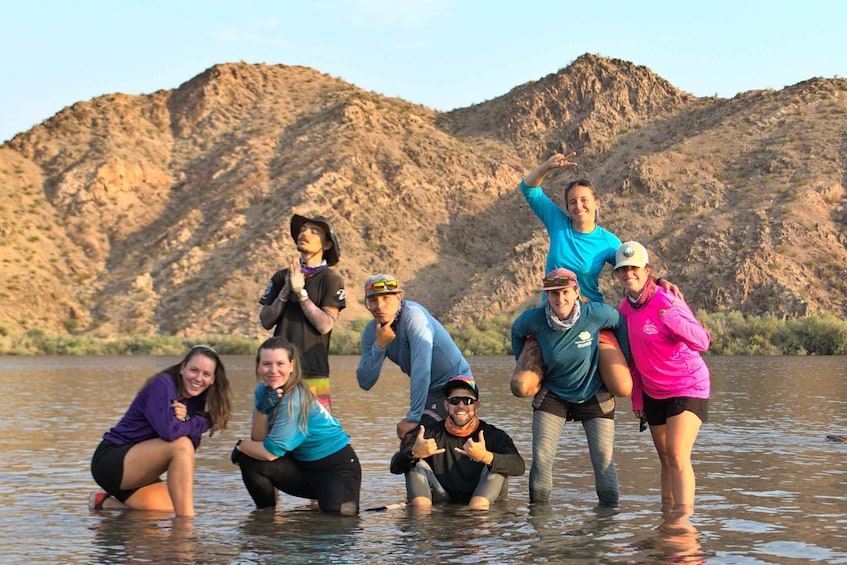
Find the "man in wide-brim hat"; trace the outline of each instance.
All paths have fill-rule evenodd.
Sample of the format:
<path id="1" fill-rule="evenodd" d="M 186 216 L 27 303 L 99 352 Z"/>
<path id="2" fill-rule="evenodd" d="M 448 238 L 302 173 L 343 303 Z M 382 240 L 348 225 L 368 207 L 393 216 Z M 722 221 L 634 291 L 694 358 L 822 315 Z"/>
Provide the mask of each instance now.
<path id="1" fill-rule="evenodd" d="M 294 255 L 288 267 L 277 271 L 272 277 L 259 301 L 262 306 L 259 319 L 266 330 L 274 329 L 274 335 L 284 337 L 299 349 L 303 375 L 316 397 L 327 409 L 331 409 L 329 382 L 329 350 L 331 333 L 340 312 L 346 305 L 344 282 L 340 274 L 332 267 L 339 261 L 340 251 L 337 235 L 330 221 L 320 214 L 311 218 L 294 213 L 290 225 L 290 232 L 299 253 Z"/>

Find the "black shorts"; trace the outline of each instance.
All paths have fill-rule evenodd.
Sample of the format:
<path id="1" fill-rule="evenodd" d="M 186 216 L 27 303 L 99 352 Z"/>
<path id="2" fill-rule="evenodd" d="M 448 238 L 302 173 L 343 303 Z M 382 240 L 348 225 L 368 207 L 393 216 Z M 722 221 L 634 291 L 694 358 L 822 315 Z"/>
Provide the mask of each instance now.
<path id="1" fill-rule="evenodd" d="M 104 439 L 98 446 L 92 458 L 91 467 L 92 476 L 97 484 L 105 491 L 123 503 L 138 490 L 137 488 L 124 490 L 120 488 L 122 480 L 125 459 L 127 452 L 136 444 L 117 445 Z M 153 482 L 161 482 L 160 478 Z"/>
<path id="2" fill-rule="evenodd" d="M 572 403 L 560 398 L 543 386 L 534 397 L 532 404 L 533 408 L 563 418 L 567 421 L 583 421 L 595 418 L 601 418 L 614 419 L 615 407 L 615 398 L 604 389 L 600 390 L 595 396 L 581 403 Z"/>
<path id="3" fill-rule="evenodd" d="M 708 407 L 709 399 L 703 399 L 683 396 L 664 399 L 655 399 L 644 393 L 644 412 L 648 423 L 652 426 L 665 425 L 668 418 L 678 415 L 687 410 L 694 414 L 703 422 L 708 422 Z"/>

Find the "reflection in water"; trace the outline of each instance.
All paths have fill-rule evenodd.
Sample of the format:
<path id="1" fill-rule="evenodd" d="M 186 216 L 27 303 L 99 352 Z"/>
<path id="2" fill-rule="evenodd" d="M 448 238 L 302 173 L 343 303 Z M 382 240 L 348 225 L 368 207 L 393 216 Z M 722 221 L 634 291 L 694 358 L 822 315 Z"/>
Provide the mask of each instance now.
<path id="1" fill-rule="evenodd" d="M 528 522 L 534 529 L 539 538 L 532 546 L 531 553 L 535 560 L 554 560 L 564 556 L 582 562 L 597 560 L 609 553 L 615 552 L 615 524 L 614 518 L 618 513 L 617 509 L 598 505 L 586 512 L 581 512 L 575 508 L 557 507 L 545 502 L 545 504 L 532 504 L 529 509 Z M 572 520 L 573 515 L 580 516 L 578 520 Z"/>
<path id="2" fill-rule="evenodd" d="M 193 518 L 175 518 L 155 512 L 124 511 L 102 512 L 102 518 L 92 528 L 95 534 L 94 549 L 90 557 L 93 562 L 113 564 L 113 563 L 146 561 L 153 563 L 175 562 L 180 563 L 190 563 L 201 560 L 197 552 L 197 534 L 194 527 Z"/>
<path id="3" fill-rule="evenodd" d="M 699 532 L 690 522 L 689 516 L 685 515 L 681 516 L 677 515 L 665 514 L 664 518 L 655 535 L 633 545 L 641 555 L 640 563 L 648 563 L 652 565 L 685 563 L 696 564 L 706 563 L 707 559 L 699 540 L 700 536 Z"/>
<path id="4" fill-rule="evenodd" d="M 244 520 L 240 528 L 239 544 L 241 556 L 253 555 L 261 561 L 274 557 L 285 557 L 284 561 L 289 563 L 314 561 L 318 550 L 330 550 L 337 555 L 349 555 L 356 546 L 358 535 L 363 531 L 359 517 L 329 515 L 313 510 L 295 510 L 283 513 L 269 509 L 254 509 Z M 261 548 L 261 552 L 257 553 L 257 548 Z"/>
<path id="5" fill-rule="evenodd" d="M 195 499 L 197 515 L 189 522 L 150 513 L 116 511 L 93 513 L 86 511 L 87 494 L 94 488 L 89 469 L 90 458 L 103 432 L 117 421 L 142 383 L 155 371 L 176 359 L 145 358 L 0 358 L 0 453 L 5 459 L 0 471 L 0 537 L 4 559 L 9 562 L 148 563 L 385 563 L 409 561 L 484 563 L 585 563 L 758 562 L 776 563 L 847 562 L 845 455 L 847 443 L 827 441 L 826 435 L 847 435 L 847 357 L 707 358 L 714 378 L 710 422 L 702 426 L 694 456 L 697 485 L 695 514 L 682 523 L 663 517 L 659 493 L 659 468 L 649 436 L 639 433 L 627 399 L 618 401 L 615 453 L 621 488 L 619 509 L 598 508 L 582 431 L 576 426 L 565 428 L 554 469 L 555 493 L 549 505 L 528 505 L 528 476 L 510 480 L 510 497 L 487 512 L 468 511 L 463 505 L 440 505 L 427 515 L 404 509 L 363 513 L 355 519 L 327 515 L 284 495 L 276 512 L 255 510 L 229 455 L 235 438 L 249 434 L 252 389 L 255 383 L 251 357 L 224 358 L 234 391 L 234 416 L 227 430 L 213 438 L 205 437 L 197 456 Z M 349 434 L 363 465 L 362 508 L 373 508 L 401 502 L 405 495 L 403 477 L 389 474 L 388 463 L 397 446 L 394 426 L 408 406 L 408 379 L 390 366 L 371 392 L 360 391 L 355 381 L 356 357 L 333 357 L 333 409 Z M 513 359 L 498 357 L 470 359 L 481 390 L 481 417 L 510 433 L 528 464 L 531 452 L 531 408 L 528 400 L 514 398 L 508 390 Z"/>

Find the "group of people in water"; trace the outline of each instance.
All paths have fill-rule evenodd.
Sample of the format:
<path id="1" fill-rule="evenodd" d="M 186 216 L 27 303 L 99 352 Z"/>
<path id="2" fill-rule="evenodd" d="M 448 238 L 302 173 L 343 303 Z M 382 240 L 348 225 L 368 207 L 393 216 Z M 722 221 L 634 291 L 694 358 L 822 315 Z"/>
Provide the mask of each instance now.
<path id="1" fill-rule="evenodd" d="M 701 424 L 707 420 L 711 379 L 701 355 L 711 341 L 676 286 L 653 274 L 645 247 L 636 241 L 623 242 L 598 224 L 600 201 L 592 184 L 582 178 L 566 185 L 564 210 L 544 194 L 540 184 L 551 170 L 575 167 L 572 154 L 557 153 L 528 173 L 519 186 L 522 193 L 549 233 L 550 241 L 540 305 L 521 313 L 513 323 L 510 340 L 517 364 L 510 385 L 515 396 L 532 396 L 532 454 L 529 478 L 530 503 L 547 503 L 554 488 L 553 468 L 560 437 L 568 420 L 581 422 L 586 435 L 599 504 L 613 507 L 619 503 L 618 479 L 613 454 L 616 397 L 632 396 L 633 414 L 649 429 L 661 464 L 662 510 L 688 516 L 693 512 L 695 484 L 691 455 Z M 362 471 L 350 438 L 331 411 L 329 352 L 330 333 L 346 303 L 344 280 L 333 268 L 341 256 L 337 234 L 328 218 L 293 215 L 290 228 L 297 249 L 288 266 L 275 272 L 261 298 L 260 324 L 275 335 L 258 346 L 251 435 L 237 440 L 230 456 L 257 508 L 275 508 L 280 493 L 316 501 L 320 511 L 348 515 L 358 514 Z M 363 283 L 365 303 L 373 318 L 361 334 L 361 354 L 355 377 L 365 391 L 376 384 L 386 357 L 410 377 L 409 409 L 395 427 L 401 445 L 390 461 L 390 472 L 405 477 L 408 506 L 425 509 L 438 502 L 457 502 L 482 511 L 507 495 L 509 477 L 523 475 L 526 465 L 509 434 L 480 418 L 480 390 L 468 362 L 444 327 L 424 306 L 406 299 L 399 280 L 389 273 L 376 273 Z M 90 494 L 91 509 L 123 508 L 174 512 L 177 516 L 192 516 L 195 456 L 202 434 L 223 431 L 231 417 L 231 390 L 221 358 L 210 346 L 197 345 L 179 362 L 147 380 L 121 420 L 104 435 L 92 458 L 92 475 L 101 489 Z M 614 268 L 624 294 L 617 308 L 605 304 L 597 280 L 607 262 Z"/>

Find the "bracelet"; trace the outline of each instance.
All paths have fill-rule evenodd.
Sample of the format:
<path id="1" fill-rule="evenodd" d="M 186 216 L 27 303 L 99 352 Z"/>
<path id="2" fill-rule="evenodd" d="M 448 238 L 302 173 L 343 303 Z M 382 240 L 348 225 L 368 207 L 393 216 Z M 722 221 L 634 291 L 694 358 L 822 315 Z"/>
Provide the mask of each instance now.
<path id="1" fill-rule="evenodd" d="M 660 284 L 664 279 L 663 277 L 658 277 L 655 282 L 657 283 L 655 284 Z"/>

